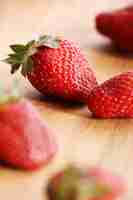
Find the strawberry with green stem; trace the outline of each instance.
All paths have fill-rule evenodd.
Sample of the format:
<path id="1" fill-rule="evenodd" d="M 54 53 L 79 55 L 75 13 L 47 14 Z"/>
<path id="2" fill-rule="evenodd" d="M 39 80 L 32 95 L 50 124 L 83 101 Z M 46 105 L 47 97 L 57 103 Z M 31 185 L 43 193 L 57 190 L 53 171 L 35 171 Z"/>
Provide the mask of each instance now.
<path id="1" fill-rule="evenodd" d="M 43 94 L 49 96 L 54 96 L 68 100 L 73 101 L 86 102 L 89 94 L 93 88 L 97 86 L 97 82 L 94 74 L 81 50 L 72 42 L 67 40 L 56 38 L 49 36 L 44 35 L 40 37 L 38 41 L 32 40 L 28 44 L 24 45 L 12 45 L 10 46 L 13 52 L 13 53 L 9 55 L 5 62 L 11 65 L 11 73 L 14 73 L 21 68 L 21 72 L 23 76 L 27 77 L 33 86 L 39 91 Z"/>
<path id="2" fill-rule="evenodd" d="M 104 169 L 96 167 L 90 168 L 87 170 L 83 170 L 73 166 L 69 166 L 55 175 L 55 176 L 51 178 L 48 184 L 47 189 L 47 193 L 49 200 L 114 200 L 116 199 L 124 193 L 125 189 L 125 187 L 124 180 L 120 177 L 114 175 L 108 171 Z"/>

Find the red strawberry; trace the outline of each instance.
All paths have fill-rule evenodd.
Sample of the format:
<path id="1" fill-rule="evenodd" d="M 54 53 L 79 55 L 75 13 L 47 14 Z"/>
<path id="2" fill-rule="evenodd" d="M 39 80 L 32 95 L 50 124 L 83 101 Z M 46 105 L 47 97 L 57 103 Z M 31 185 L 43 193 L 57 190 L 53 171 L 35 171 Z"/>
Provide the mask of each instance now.
<path id="1" fill-rule="evenodd" d="M 77 47 L 71 42 L 67 40 L 60 40 L 56 38 L 49 36 L 41 36 L 38 41 L 33 40 L 26 45 L 12 45 L 11 48 L 14 52 L 14 54 L 10 54 L 6 61 L 7 63 L 11 64 L 12 68 L 11 72 L 13 73 L 21 67 L 21 71 L 23 75 L 27 77 L 33 86 L 43 94 L 49 96 L 55 96 L 63 98 L 67 100 L 83 102 L 86 101 L 88 96 L 90 92 L 97 84 L 96 79 L 94 74 L 90 68 L 86 59 L 78 47 Z"/>
<path id="2" fill-rule="evenodd" d="M 133 117 L 133 72 L 128 72 L 121 74 L 114 77 L 109 80 L 106 81 L 94 89 L 91 93 L 88 99 L 88 106 L 89 108 L 92 112 L 95 117 L 106 118 L 128 118 Z"/>
<path id="3" fill-rule="evenodd" d="M 110 12 L 100 13 L 102 14 L 97 15 L 96 20 L 96 27 L 99 32 L 104 35 L 108 37 L 121 49 L 127 51 L 133 51 L 133 6 L 130 6 L 125 8 Z"/>
<path id="4" fill-rule="evenodd" d="M 47 193 L 50 200 L 59 200 L 57 199 L 64 200 L 69 200 L 73 199 L 84 200 L 115 200 L 125 192 L 125 187 L 123 179 L 119 177 L 113 175 L 109 172 L 103 169 L 99 168 L 91 168 L 87 171 L 76 168 L 72 166 L 71 166 L 56 174 L 49 182 L 47 189 Z"/>
<path id="5" fill-rule="evenodd" d="M 5 102 L 0 103 L 0 160 L 2 160 L 6 163 L 14 167 L 23 169 L 32 170 L 39 168 L 43 165 L 47 164 L 53 157 L 57 151 L 57 147 L 54 139 L 52 133 L 41 118 L 39 114 L 31 103 L 27 100 L 21 99 L 16 99 L 10 98 Z"/>

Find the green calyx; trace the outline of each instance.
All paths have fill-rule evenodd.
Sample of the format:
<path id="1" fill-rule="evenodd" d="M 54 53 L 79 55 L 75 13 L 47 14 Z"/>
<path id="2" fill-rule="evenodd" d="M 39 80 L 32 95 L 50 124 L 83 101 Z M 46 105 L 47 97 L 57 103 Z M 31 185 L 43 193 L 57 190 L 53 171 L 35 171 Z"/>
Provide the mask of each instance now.
<path id="1" fill-rule="evenodd" d="M 83 200 L 95 198 L 103 197 L 107 194 L 111 192 L 111 188 L 110 188 L 106 185 L 99 184 L 96 180 L 90 177 L 85 176 L 85 173 L 79 169 L 78 169 L 74 167 L 69 167 L 64 170 L 64 174 L 57 188 L 57 190 L 55 193 L 55 200 Z"/>
<path id="2" fill-rule="evenodd" d="M 13 74 L 21 68 L 21 73 L 22 73 L 24 77 L 25 75 L 26 77 L 27 73 L 32 71 L 33 63 L 32 56 L 36 53 L 37 53 L 39 47 L 43 46 L 51 48 L 58 48 L 60 43 L 60 39 L 56 37 L 57 38 L 51 37 L 53 36 L 43 35 L 45 36 L 40 36 L 38 40 L 33 40 L 29 42 L 25 45 L 18 44 L 12 45 L 10 45 L 10 47 L 13 52 L 14 53 L 9 54 L 7 58 L 4 60 L 3 61 L 11 65 L 11 73 Z"/>

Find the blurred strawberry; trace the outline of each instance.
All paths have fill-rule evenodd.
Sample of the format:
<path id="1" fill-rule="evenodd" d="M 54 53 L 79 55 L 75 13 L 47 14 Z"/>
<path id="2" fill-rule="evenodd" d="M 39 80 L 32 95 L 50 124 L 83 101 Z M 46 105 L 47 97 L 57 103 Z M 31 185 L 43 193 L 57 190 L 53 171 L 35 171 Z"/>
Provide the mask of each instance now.
<path id="1" fill-rule="evenodd" d="M 0 160 L 2 160 L 9 165 L 15 167 L 29 170 L 33 170 L 39 168 L 48 163 L 52 159 L 55 154 L 57 150 L 57 146 L 52 132 L 41 118 L 35 107 L 27 100 L 21 98 L 17 96 L 0 96 L 0 135 L 1 133 L 0 140 Z"/>
<path id="2" fill-rule="evenodd" d="M 56 174 L 49 182 L 47 190 L 47 193 L 50 200 L 80 200 L 114 200 L 116 199 L 124 193 L 125 189 L 124 183 L 122 178 L 112 175 L 111 173 L 104 169 L 98 168 L 91 168 L 87 171 L 76 168 L 72 166 L 71 166 Z"/>
<path id="3" fill-rule="evenodd" d="M 100 13 L 96 18 L 96 27 L 99 32 L 104 35 L 110 38 L 115 44 L 118 47 L 122 50 L 129 51 L 133 51 L 133 7 L 132 5 L 130 6 L 122 9 L 114 10 L 116 11 L 106 12 Z"/>

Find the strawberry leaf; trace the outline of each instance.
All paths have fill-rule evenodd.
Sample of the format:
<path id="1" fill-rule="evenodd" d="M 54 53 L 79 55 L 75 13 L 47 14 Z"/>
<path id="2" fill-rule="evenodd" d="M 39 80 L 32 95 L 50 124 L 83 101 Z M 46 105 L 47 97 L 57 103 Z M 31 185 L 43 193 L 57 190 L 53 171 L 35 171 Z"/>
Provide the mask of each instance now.
<path id="1" fill-rule="evenodd" d="M 60 39 L 56 37 L 55 38 L 49 35 L 43 35 L 45 36 L 40 36 L 39 41 L 38 39 L 38 44 L 41 45 L 51 48 L 58 48 L 60 43 Z"/>
<path id="2" fill-rule="evenodd" d="M 32 40 L 28 42 L 26 46 L 27 49 L 34 47 L 32 46 L 35 45 L 36 41 L 34 40 Z"/>
<path id="3" fill-rule="evenodd" d="M 25 61 L 22 66 L 21 72 L 23 76 L 26 76 L 28 72 L 31 72 L 32 71 L 33 61 L 31 57 L 28 57 Z"/>
<path id="4" fill-rule="evenodd" d="M 27 50 L 25 46 L 26 45 L 16 44 L 14 45 L 10 45 L 10 47 L 15 53 L 18 52 L 25 52 Z"/>
<path id="5" fill-rule="evenodd" d="M 11 64 L 12 66 L 13 63 L 11 58 L 9 57 L 7 58 L 2 60 L 2 62 L 9 64 Z"/>
<path id="6" fill-rule="evenodd" d="M 19 54 L 15 53 L 17 54 L 10 54 L 8 55 L 10 59 L 11 59 L 13 64 L 21 64 L 23 61 L 24 57 L 24 53 L 17 53 Z"/>
<path id="7" fill-rule="evenodd" d="M 14 64 L 13 66 L 12 64 L 11 73 L 12 74 L 14 74 L 18 69 L 19 71 L 20 64 Z"/>
<path id="8" fill-rule="evenodd" d="M 38 41 L 32 40 L 25 45 L 18 44 L 12 45 L 10 45 L 10 47 L 13 52 L 14 53 L 9 54 L 7 58 L 4 60 L 2 61 L 4 62 L 11 65 L 11 72 L 12 74 L 16 72 L 21 66 L 21 72 L 25 77 L 27 74 L 27 73 L 32 71 L 33 63 L 32 56 L 38 52 L 39 51 L 39 47 L 44 46 L 51 48 L 58 48 L 60 43 L 60 42 L 59 38 L 54 37 L 47 35 L 49 36 L 45 35 L 40 37 Z"/>
<path id="9" fill-rule="evenodd" d="M 31 57 L 28 57 L 27 62 L 28 73 L 29 72 L 31 72 L 32 71 L 33 61 Z"/>

